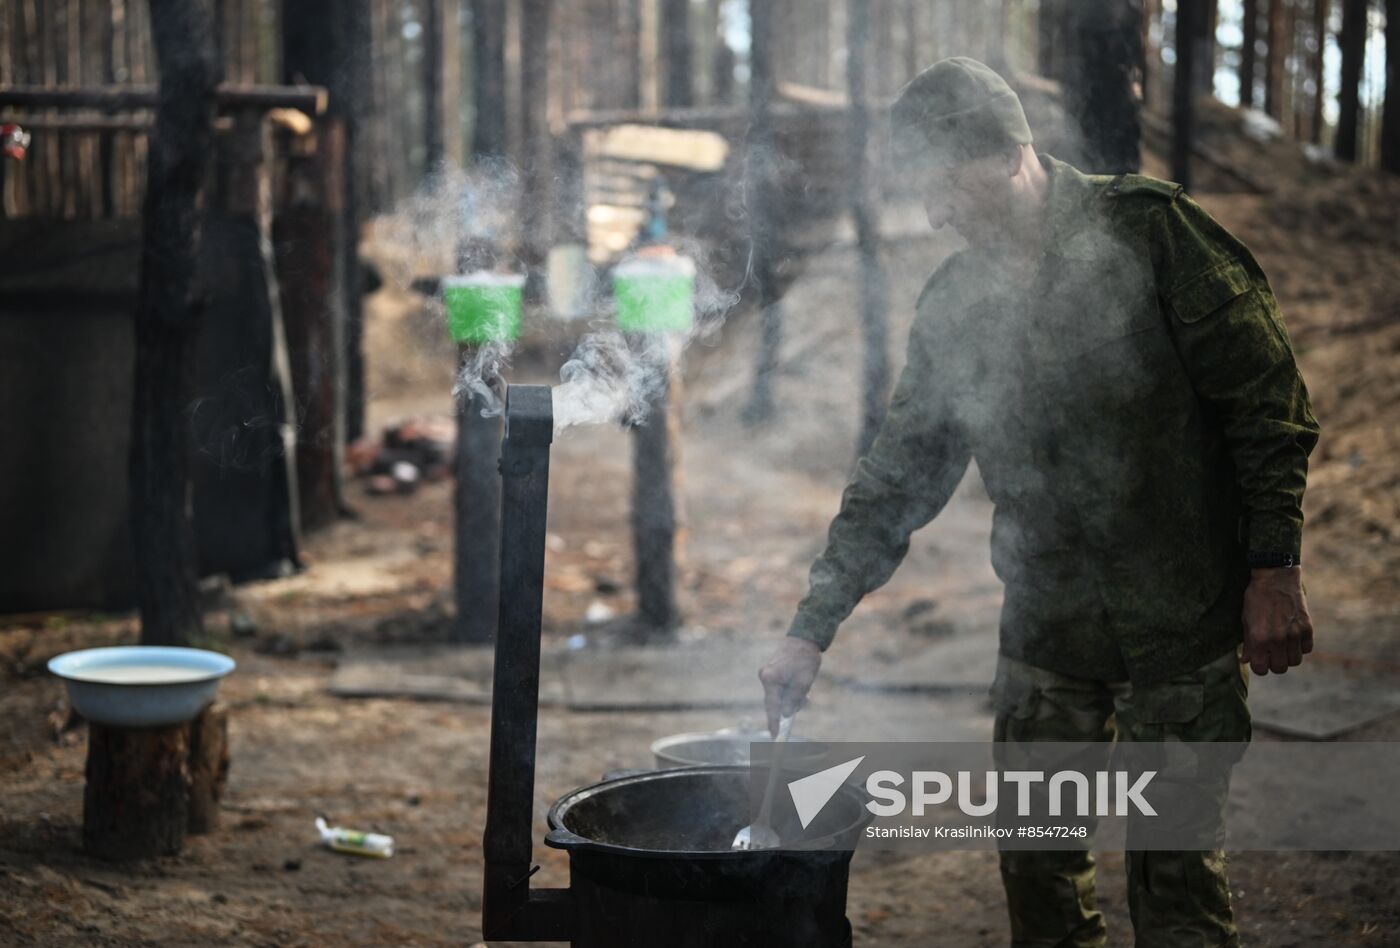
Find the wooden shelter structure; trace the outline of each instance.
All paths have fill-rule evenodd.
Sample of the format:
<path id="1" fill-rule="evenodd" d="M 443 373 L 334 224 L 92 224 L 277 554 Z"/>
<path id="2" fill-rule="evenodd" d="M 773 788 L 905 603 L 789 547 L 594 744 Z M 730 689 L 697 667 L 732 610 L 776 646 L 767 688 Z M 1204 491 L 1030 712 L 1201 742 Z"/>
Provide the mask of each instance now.
<path id="1" fill-rule="evenodd" d="M 92 200 L 66 204 L 67 189 L 27 208 L 36 213 L 0 220 L 0 345 L 12 356 L 0 390 L 0 437 L 14 461 L 0 469 L 0 531 L 11 540 L 0 552 L 0 611 L 127 605 L 133 589 L 127 504 L 127 464 L 132 410 L 133 322 L 140 248 L 138 181 L 94 174 Z M 327 98 L 320 88 L 223 85 L 217 94 L 221 118 L 199 273 L 208 294 L 197 347 L 196 392 L 188 411 L 195 444 L 193 504 L 200 573 L 247 578 L 282 573 L 295 565 L 301 525 L 297 487 L 297 402 L 272 240 L 274 125 L 293 137 L 310 135 Z M 128 136 L 131 154 L 140 155 L 156 94 L 151 86 L 71 88 L 0 87 L 0 113 L 33 129 L 40 144 L 49 136 Z M 63 181 L 82 195 L 81 173 Z"/>

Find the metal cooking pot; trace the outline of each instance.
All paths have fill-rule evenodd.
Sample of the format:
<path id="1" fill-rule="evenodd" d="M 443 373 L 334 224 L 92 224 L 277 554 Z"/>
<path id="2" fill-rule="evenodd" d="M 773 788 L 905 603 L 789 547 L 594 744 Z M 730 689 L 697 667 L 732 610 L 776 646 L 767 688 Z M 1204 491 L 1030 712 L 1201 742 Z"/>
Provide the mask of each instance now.
<path id="1" fill-rule="evenodd" d="M 771 821 L 789 849 L 732 852 L 729 847 L 738 829 L 750 821 L 750 775 L 747 767 L 711 766 L 654 771 L 620 777 L 567 793 L 550 810 L 547 844 L 569 852 L 570 882 L 566 888 L 532 887 L 533 818 L 549 455 L 554 428 L 551 389 L 543 386 L 512 386 L 507 389 L 501 459 L 501 571 L 493 682 L 481 928 L 486 941 L 565 941 L 577 948 L 849 948 L 852 939 L 844 907 L 851 851 L 869 816 L 860 790 L 843 786 L 804 832 L 787 794 L 780 794 Z"/>
<path id="2" fill-rule="evenodd" d="M 652 743 L 651 750 L 658 768 L 715 765 L 747 765 L 750 761 L 750 743 L 770 743 L 772 739 L 767 731 L 726 729 L 720 731 L 683 733 L 661 738 Z M 784 750 L 782 760 L 785 766 L 803 769 L 822 760 L 825 748 L 820 744 L 802 747 L 810 742 L 802 738 L 790 738 L 788 747 Z"/>
<path id="3" fill-rule="evenodd" d="M 569 852 L 575 945 L 666 945 L 670 948 L 709 948 L 714 945 L 778 948 L 844 948 L 851 944 L 851 928 L 844 914 L 851 851 L 870 816 L 856 787 L 842 788 L 804 832 L 786 794 L 775 800 L 773 819 L 780 836 L 804 848 L 736 852 L 729 849 L 737 829 L 751 820 L 749 768 L 713 766 L 662 770 L 623 777 L 573 791 L 557 801 L 549 812 L 546 845 Z"/>

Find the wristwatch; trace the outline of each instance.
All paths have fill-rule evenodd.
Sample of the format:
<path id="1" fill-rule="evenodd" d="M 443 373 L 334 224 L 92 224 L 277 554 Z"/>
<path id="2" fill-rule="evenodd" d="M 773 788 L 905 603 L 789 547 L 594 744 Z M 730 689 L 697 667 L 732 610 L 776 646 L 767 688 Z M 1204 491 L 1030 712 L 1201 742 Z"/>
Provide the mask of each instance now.
<path id="1" fill-rule="evenodd" d="M 1248 568 L 1255 569 L 1278 568 L 1289 568 L 1300 565 L 1300 558 L 1291 553 L 1265 552 L 1248 552 L 1247 557 Z"/>

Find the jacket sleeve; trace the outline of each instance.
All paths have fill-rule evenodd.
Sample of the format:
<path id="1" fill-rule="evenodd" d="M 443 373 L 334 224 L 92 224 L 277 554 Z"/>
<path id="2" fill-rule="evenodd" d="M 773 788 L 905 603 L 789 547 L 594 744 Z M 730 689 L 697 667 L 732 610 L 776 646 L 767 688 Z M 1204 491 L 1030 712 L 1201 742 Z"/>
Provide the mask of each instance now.
<path id="1" fill-rule="evenodd" d="M 1181 194 L 1163 208 L 1155 249 L 1159 291 L 1169 312 L 1174 342 L 1194 388 L 1221 422 L 1245 507 L 1247 551 L 1300 554 L 1303 515 L 1301 510 L 1310 454 L 1320 435 L 1276 299 L 1263 272 L 1247 248 L 1188 197 Z"/>
<path id="2" fill-rule="evenodd" d="M 860 459 L 843 495 L 840 509 L 830 526 L 825 549 L 811 568 L 809 592 L 801 602 L 788 634 L 814 642 L 823 650 L 829 646 L 839 626 L 866 594 L 885 584 L 906 554 L 911 534 L 932 519 L 944 507 L 965 471 L 971 457 L 955 424 L 943 381 L 918 336 L 918 323 L 910 339 L 908 361 L 894 390 L 889 410 L 868 454 Z"/>

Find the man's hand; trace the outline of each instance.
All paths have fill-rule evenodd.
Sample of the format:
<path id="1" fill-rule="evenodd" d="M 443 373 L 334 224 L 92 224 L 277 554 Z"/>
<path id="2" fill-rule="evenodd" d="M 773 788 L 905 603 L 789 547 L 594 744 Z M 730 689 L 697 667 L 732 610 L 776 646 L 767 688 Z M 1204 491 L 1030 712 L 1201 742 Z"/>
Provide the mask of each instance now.
<path id="1" fill-rule="evenodd" d="M 1243 609 L 1244 641 L 1241 661 L 1248 663 L 1256 674 L 1263 675 L 1271 671 L 1282 675 L 1290 667 L 1301 664 L 1303 655 L 1313 650 L 1313 628 L 1301 579 L 1301 566 L 1288 568 L 1252 570 L 1251 580 L 1245 592 Z"/>
<path id="2" fill-rule="evenodd" d="M 764 688 L 767 717 L 770 734 L 776 736 L 780 717 L 795 714 L 815 680 L 822 660 L 821 650 L 810 641 L 792 636 L 785 636 L 772 657 L 758 672 Z"/>

